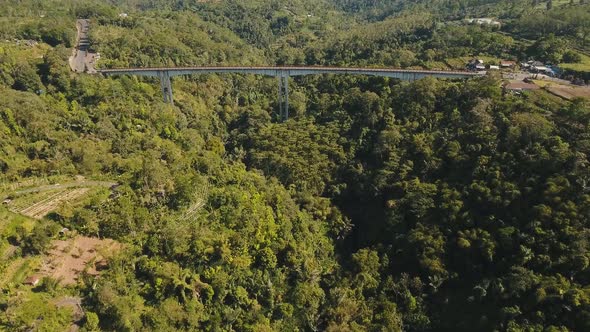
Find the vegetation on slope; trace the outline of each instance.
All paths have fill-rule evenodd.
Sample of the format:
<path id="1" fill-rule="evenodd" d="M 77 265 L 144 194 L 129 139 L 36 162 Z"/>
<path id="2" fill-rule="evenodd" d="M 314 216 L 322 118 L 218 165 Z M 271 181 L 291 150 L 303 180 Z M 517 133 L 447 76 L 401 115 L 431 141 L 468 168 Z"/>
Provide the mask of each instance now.
<path id="1" fill-rule="evenodd" d="M 64 226 L 86 235 L 113 238 L 126 245 L 99 279 L 82 275 L 77 285 L 56 290 L 51 280 L 36 289 L 16 283 L 2 285 L 0 324 L 9 331 L 41 326 L 58 331 L 69 323 L 66 314 L 50 305 L 33 305 L 53 294 L 71 293 L 82 297 L 86 318 L 80 323 L 86 330 L 171 330 L 432 331 L 437 330 L 584 331 L 590 329 L 590 286 L 588 165 L 590 109 L 587 100 L 557 101 L 541 93 L 504 95 L 497 80 L 488 77 L 466 81 L 422 80 L 410 83 L 381 78 L 338 76 L 303 77 L 292 80 L 293 117 L 287 122 L 276 122 L 276 80 L 258 77 L 207 75 L 174 80 L 175 105 L 162 104 L 157 81 L 132 77 L 109 78 L 71 74 L 67 68 L 69 36 L 54 43 L 42 35 L 31 37 L 12 21 L 42 21 L 32 1 L 8 2 L 1 31 L 8 40 L 0 45 L 0 181 L 7 183 L 46 177 L 78 175 L 117 181 L 117 187 L 72 207 L 60 209 L 36 225 L 27 219 L 25 227 L 3 227 L 0 249 L 15 243 L 26 261 L 45 251 L 53 227 Z M 498 57 L 527 55 L 527 45 L 485 27 L 441 24 L 436 15 L 416 15 L 410 10 L 371 24 L 326 4 L 308 21 L 297 19 L 311 9 L 311 2 L 295 1 L 286 10 L 275 2 L 259 1 L 244 5 L 237 2 L 187 5 L 174 1 L 118 1 L 116 6 L 62 1 L 69 10 L 46 12 L 45 17 L 73 28 L 76 16 L 91 17 L 95 46 L 103 55 L 102 66 L 120 66 L 287 63 L 428 67 L 430 63 L 479 54 Z M 39 40 L 38 45 L 17 45 L 11 38 Z M 16 301 L 20 290 L 32 301 Z M 554 36 L 573 42 L 575 34 Z M 255 26 L 247 25 L 251 16 L 259 17 Z M 122 10 L 130 11 L 128 18 L 118 18 Z M 338 18 L 351 22 L 346 31 Z M 42 325 L 32 318 L 43 316 Z"/>

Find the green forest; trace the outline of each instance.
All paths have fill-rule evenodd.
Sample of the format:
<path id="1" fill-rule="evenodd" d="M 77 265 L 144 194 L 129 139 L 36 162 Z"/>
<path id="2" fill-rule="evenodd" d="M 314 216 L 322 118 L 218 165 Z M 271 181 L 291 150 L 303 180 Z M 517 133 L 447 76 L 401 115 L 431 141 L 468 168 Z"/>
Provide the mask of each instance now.
<path id="1" fill-rule="evenodd" d="M 443 80 L 428 78 L 410 82 L 371 76 L 317 75 L 290 78 L 290 119 L 280 121 L 276 78 L 238 74 L 207 74 L 173 78 L 174 104 L 164 103 L 158 79 L 134 76 L 108 76 L 72 73 L 68 62 L 76 43 L 76 19 L 89 19 L 91 49 L 100 53 L 97 68 L 225 65 L 252 66 L 296 65 L 457 70 L 475 56 L 491 62 L 537 60 L 575 65 L 570 73 L 588 82 L 590 75 L 583 62 L 590 50 L 590 1 L 471 0 L 218 0 L 4 0 L 0 6 L 0 201 L 0 328 L 7 331 L 238 331 L 439 331 L 590 332 L 590 99 L 558 97 L 544 89 L 514 93 L 504 91 L 499 73 L 468 79 Z M 97 258 L 87 259 L 99 272 L 84 267 L 72 282 L 43 271 L 79 239 L 115 242 L 109 249 L 86 251 L 110 257 L 103 267 Z M 502 20 L 502 27 L 463 23 L 465 18 L 492 17 Z M 82 247 L 73 251 L 71 260 L 87 257 Z M 39 281 L 25 281 L 33 275 L 44 275 Z"/>

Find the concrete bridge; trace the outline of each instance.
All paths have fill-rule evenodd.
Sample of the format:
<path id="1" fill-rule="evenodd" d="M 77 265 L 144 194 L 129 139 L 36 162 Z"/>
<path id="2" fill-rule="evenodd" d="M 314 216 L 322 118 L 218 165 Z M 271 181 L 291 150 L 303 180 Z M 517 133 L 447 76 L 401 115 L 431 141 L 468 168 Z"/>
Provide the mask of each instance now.
<path id="1" fill-rule="evenodd" d="M 387 77 L 410 81 L 417 80 L 428 76 L 447 79 L 468 78 L 482 75 L 478 73 L 461 71 L 445 71 L 411 70 L 380 68 L 355 68 L 333 67 L 282 67 L 270 66 L 248 67 L 244 66 L 226 67 L 210 67 L 170 67 L 105 69 L 97 71 L 105 75 L 132 75 L 158 77 L 160 79 L 161 87 L 165 102 L 172 103 L 173 99 L 172 88 L 170 78 L 174 76 L 213 73 L 227 73 L 256 74 L 277 77 L 279 81 L 278 88 L 279 94 L 280 116 L 284 120 L 288 119 L 289 114 L 288 110 L 289 106 L 289 77 L 316 74 L 346 74 L 365 75 Z"/>

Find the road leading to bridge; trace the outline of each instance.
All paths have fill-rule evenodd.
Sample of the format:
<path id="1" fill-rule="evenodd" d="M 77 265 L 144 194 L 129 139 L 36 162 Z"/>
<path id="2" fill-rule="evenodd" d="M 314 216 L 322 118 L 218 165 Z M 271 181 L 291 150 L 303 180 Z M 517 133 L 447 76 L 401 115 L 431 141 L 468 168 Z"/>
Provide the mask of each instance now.
<path id="1" fill-rule="evenodd" d="M 96 73 L 94 66 L 94 62 L 96 59 L 96 53 L 89 51 L 90 44 L 88 34 L 90 26 L 90 21 L 87 19 L 78 19 L 76 23 L 77 31 L 77 38 L 76 45 L 69 60 L 71 70 L 77 73 L 87 72 L 90 73 Z"/>

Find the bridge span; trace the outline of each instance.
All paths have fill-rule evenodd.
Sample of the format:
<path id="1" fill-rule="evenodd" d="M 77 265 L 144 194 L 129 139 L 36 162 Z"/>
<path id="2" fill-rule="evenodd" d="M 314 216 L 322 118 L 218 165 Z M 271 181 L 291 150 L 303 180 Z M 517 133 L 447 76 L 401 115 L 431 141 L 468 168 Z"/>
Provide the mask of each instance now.
<path id="1" fill-rule="evenodd" d="M 316 74 L 349 74 L 388 77 L 403 80 L 412 81 L 427 77 L 431 77 L 451 79 L 476 77 L 481 75 L 480 73 L 461 71 L 406 70 L 402 69 L 378 68 L 321 67 L 309 66 L 302 67 L 282 66 L 258 66 L 254 67 L 242 66 L 209 66 L 205 67 L 165 67 L 143 68 L 122 68 L 97 70 L 104 75 L 132 75 L 158 77 L 160 79 L 161 87 L 165 102 L 172 103 L 173 99 L 172 88 L 170 78 L 174 76 L 213 73 L 234 73 L 263 75 L 277 77 L 279 81 L 278 87 L 279 95 L 280 117 L 284 120 L 288 119 L 289 97 L 289 77 Z"/>

